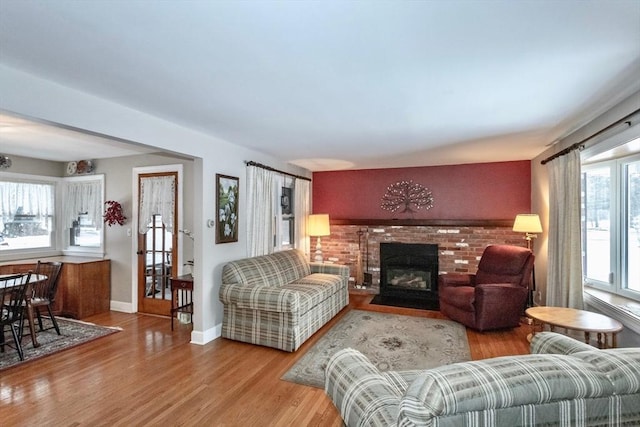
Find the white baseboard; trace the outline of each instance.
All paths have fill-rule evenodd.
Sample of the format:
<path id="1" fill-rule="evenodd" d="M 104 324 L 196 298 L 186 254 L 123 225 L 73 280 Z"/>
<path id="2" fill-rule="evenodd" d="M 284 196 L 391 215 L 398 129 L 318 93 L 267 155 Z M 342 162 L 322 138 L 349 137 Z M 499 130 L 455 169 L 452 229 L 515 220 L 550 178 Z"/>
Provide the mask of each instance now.
<path id="1" fill-rule="evenodd" d="M 192 331 L 191 336 L 191 344 L 204 345 L 216 339 L 217 338 L 221 337 L 222 324 L 219 324 L 203 332 L 197 331 Z"/>
<path id="2" fill-rule="evenodd" d="M 203 332 L 197 331 L 192 331 L 191 336 L 191 344 L 203 345 L 216 339 L 217 338 L 221 337 L 222 325 L 223 324 L 219 324 Z M 111 300 L 110 303 L 110 310 L 115 311 L 129 313 L 135 313 L 138 311 L 134 309 L 132 303 Z"/>
<path id="3" fill-rule="evenodd" d="M 110 310 L 115 311 L 129 313 L 136 313 L 134 312 L 138 311 L 133 309 L 132 303 L 117 301 L 112 300 L 111 302 L 110 300 Z"/>

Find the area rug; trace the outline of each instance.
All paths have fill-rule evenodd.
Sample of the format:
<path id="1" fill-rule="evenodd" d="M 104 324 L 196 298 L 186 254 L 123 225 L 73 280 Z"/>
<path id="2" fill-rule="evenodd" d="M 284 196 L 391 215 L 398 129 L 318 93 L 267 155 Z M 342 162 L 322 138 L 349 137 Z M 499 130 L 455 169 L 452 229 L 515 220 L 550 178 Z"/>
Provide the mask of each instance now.
<path id="1" fill-rule="evenodd" d="M 49 318 L 43 317 L 43 321 L 44 331 L 40 331 L 36 322 L 37 340 L 40 346 L 34 349 L 28 330 L 25 327 L 25 333 L 22 340 L 22 346 L 24 353 L 24 361 L 20 361 L 18 354 L 14 347 L 12 335 L 8 328 L 5 329 L 5 342 L 10 345 L 5 345 L 5 351 L 0 353 L 0 371 L 20 364 L 51 355 L 70 348 L 74 347 L 117 332 L 122 329 L 111 327 L 106 327 L 75 320 L 56 317 L 60 329 L 61 335 L 58 336 Z"/>
<path id="2" fill-rule="evenodd" d="M 282 376 L 282 380 L 320 388 L 324 388 L 324 370 L 329 359 L 338 350 L 350 347 L 358 350 L 368 357 L 380 371 L 419 369 L 426 369 L 462 361 L 470 361 L 471 357 L 465 327 L 453 321 L 356 310 L 352 310 L 341 319 Z"/>

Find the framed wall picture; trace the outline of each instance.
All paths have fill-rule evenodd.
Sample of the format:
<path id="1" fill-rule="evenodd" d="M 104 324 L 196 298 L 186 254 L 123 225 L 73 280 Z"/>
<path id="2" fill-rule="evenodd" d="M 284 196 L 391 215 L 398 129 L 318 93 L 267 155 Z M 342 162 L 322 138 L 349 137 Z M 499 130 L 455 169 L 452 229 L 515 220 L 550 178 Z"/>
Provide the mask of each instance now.
<path id="1" fill-rule="evenodd" d="M 217 210 L 216 243 L 238 242 L 238 208 L 239 186 L 239 178 L 220 174 L 216 174 L 216 204 Z"/>

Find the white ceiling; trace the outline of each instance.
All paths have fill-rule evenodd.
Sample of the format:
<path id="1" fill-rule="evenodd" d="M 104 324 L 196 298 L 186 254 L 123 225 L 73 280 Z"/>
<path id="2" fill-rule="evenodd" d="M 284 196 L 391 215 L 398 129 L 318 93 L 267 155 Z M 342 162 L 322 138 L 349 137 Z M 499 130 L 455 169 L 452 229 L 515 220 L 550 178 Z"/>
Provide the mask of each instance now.
<path id="1" fill-rule="evenodd" d="M 0 153 L 57 161 L 121 157 L 145 153 L 153 153 L 159 151 L 151 147 L 147 147 L 129 142 L 64 127 L 18 117 L 0 112 Z"/>
<path id="2" fill-rule="evenodd" d="M 0 63 L 119 103 L 181 125 L 289 161 L 312 170 L 414 166 L 532 159 L 551 144 L 640 88 L 640 0 L 488 1 L 207 1 L 130 1 L 0 0 Z M 0 142 L 5 153 L 27 144 L 28 136 L 6 130 L 3 122 Z M 93 148 L 90 158 L 100 157 L 98 148 Z"/>

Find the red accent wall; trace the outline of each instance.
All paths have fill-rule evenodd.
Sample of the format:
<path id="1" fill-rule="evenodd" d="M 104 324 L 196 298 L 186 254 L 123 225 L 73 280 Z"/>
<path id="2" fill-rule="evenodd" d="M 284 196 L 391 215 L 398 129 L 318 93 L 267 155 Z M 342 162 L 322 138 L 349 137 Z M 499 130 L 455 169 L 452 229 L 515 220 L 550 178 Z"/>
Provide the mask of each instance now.
<path id="1" fill-rule="evenodd" d="M 531 161 L 522 161 L 402 168 L 317 172 L 313 173 L 312 196 L 314 213 L 329 213 L 331 219 L 458 219 L 513 219 L 519 213 L 529 213 L 531 206 Z M 432 193 L 434 200 L 433 208 L 416 210 L 412 213 L 389 212 L 380 208 L 380 202 L 388 186 L 402 180 L 412 180 L 427 187 Z"/>

